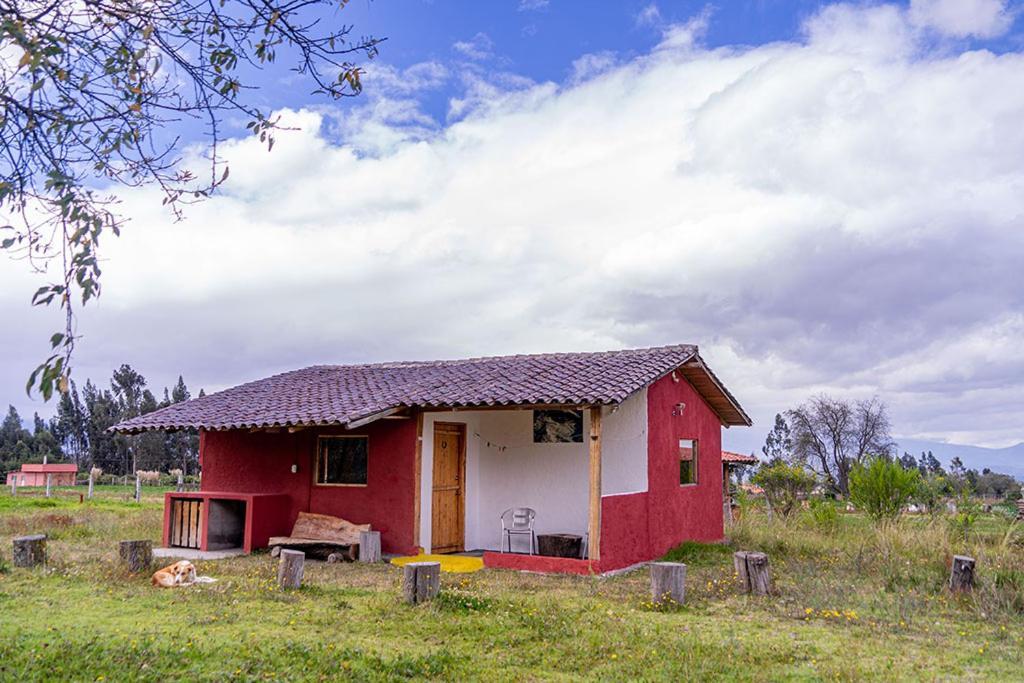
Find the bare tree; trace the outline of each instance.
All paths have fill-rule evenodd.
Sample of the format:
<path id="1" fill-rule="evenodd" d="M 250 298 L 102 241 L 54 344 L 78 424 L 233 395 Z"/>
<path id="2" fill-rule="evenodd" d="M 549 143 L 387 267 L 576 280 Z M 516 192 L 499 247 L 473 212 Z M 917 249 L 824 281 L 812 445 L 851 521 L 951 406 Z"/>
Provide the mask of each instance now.
<path id="1" fill-rule="evenodd" d="M 815 471 L 838 493 L 846 496 L 849 492 L 849 474 L 854 465 L 860 463 L 869 455 L 890 456 L 895 444 L 890 434 L 890 425 L 886 405 L 877 398 L 858 401 L 838 399 L 821 393 L 794 410 L 787 411 L 787 417 L 792 430 L 793 459 Z"/>
<path id="2" fill-rule="evenodd" d="M 306 79 L 312 91 L 333 99 L 357 94 L 361 89 L 359 60 L 375 57 L 379 39 L 357 36 L 336 16 L 348 0 L 0 0 L 0 215 L 11 224 L 0 226 L 0 245 L 41 271 L 54 261 L 60 276 L 34 293 L 33 305 L 57 304 L 64 312 L 64 326 L 50 338 L 50 356 L 31 374 L 27 389 L 37 387 L 47 400 L 55 389 L 66 391 L 75 339 L 74 306 L 100 294 L 99 244 L 101 236 L 118 235 L 124 220 L 115 212 L 116 187 L 156 186 L 173 215 L 180 216 L 182 205 L 205 198 L 228 178 L 228 169 L 218 150 L 227 116 L 244 120 L 248 131 L 271 149 L 278 120 L 260 106 L 255 74 L 279 60 Z M 190 152 L 186 157 L 182 136 L 187 136 Z"/>

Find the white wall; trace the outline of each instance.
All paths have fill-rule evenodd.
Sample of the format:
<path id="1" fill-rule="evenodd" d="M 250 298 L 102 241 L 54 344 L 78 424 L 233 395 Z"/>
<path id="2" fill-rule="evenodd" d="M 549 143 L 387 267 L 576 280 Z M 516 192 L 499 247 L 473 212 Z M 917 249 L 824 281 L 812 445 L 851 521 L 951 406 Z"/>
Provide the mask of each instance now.
<path id="1" fill-rule="evenodd" d="M 435 422 L 465 423 L 467 436 L 465 545 L 467 549 L 498 549 L 500 542 L 500 514 L 509 507 L 531 507 L 537 511 L 536 533 L 564 532 L 582 534 L 586 531 L 589 511 L 588 502 L 589 456 L 587 438 L 590 420 L 584 412 L 584 443 L 533 443 L 533 410 L 509 410 L 473 411 L 425 413 L 422 452 L 420 544 L 429 552 L 431 546 L 433 447 L 433 426 Z M 603 417 L 602 487 L 605 495 L 647 490 L 647 449 L 646 392 L 639 392 L 613 412 L 606 408 Z M 513 550 L 527 551 L 527 543 L 521 538 L 513 541 Z"/>

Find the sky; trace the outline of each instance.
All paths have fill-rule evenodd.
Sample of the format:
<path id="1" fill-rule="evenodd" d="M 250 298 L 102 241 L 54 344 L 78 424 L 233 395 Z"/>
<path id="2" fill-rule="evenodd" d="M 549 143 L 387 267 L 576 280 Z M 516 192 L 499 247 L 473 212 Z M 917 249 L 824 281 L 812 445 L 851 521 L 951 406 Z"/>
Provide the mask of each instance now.
<path id="1" fill-rule="evenodd" d="M 160 393 L 182 374 L 192 389 L 211 391 L 304 365 L 634 347 L 692 342 L 756 421 L 754 428 L 725 431 L 725 448 L 758 450 L 776 414 L 820 392 L 856 399 L 877 396 L 889 405 L 895 435 L 995 447 L 1024 442 L 1024 166 L 1024 26 L 1021 3 L 992 0 L 921 0 L 900 4 L 758 0 L 729 2 L 474 2 L 355 0 L 328 20 L 353 22 L 356 33 L 388 37 L 366 72 L 362 96 L 332 104 L 316 98 L 296 75 L 278 71 L 261 75 L 259 96 L 295 130 L 280 133 L 272 153 L 239 133 L 224 146 L 232 171 L 225 190 L 174 223 L 152 189 L 121 192 L 121 211 L 131 219 L 121 238 L 102 243 L 104 295 L 81 312 L 74 379 L 107 381 L 113 369 L 127 361 Z M 0 261 L 0 395 L 27 416 L 53 407 L 24 394 L 24 383 L 60 322 L 56 309 L 32 309 L 27 300 L 45 280 L 17 261 Z"/>

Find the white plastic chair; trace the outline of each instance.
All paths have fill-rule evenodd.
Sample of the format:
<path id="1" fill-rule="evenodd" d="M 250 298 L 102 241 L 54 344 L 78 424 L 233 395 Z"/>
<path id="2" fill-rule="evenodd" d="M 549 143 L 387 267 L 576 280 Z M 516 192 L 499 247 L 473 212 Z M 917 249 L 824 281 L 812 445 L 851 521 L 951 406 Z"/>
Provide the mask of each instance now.
<path id="1" fill-rule="evenodd" d="M 516 535 L 526 535 L 530 537 L 530 555 L 535 554 L 536 536 L 534 528 L 534 521 L 537 513 L 532 508 L 511 508 L 504 511 L 501 516 L 502 532 L 500 552 L 504 553 L 507 538 L 508 550 L 511 554 L 511 536 Z"/>

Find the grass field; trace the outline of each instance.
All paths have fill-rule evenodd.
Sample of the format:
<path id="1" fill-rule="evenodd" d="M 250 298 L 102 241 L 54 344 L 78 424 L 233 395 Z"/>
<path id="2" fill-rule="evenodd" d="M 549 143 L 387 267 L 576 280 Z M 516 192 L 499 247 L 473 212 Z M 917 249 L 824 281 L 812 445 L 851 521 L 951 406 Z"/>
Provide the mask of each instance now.
<path id="1" fill-rule="evenodd" d="M 907 518 L 897 527 L 879 531 L 855 514 L 817 521 L 808 512 L 784 523 L 750 509 L 730 532 L 730 546 L 684 545 L 669 555 L 689 565 L 687 604 L 663 610 L 648 603 L 648 578 L 643 570 L 609 578 L 543 576 L 491 570 L 469 575 L 443 576 L 441 596 L 432 603 L 413 608 L 400 602 L 399 571 L 389 566 L 308 564 L 304 588 L 285 594 L 275 588 L 276 563 L 266 554 L 200 564 L 200 572 L 219 578 L 217 583 L 176 590 L 154 590 L 146 576 L 128 576 L 115 565 L 117 539 L 158 537 L 161 514 L 160 492 L 148 491 L 142 504 L 124 501 L 125 491 L 105 490 L 83 505 L 74 497 L 0 496 L 0 680 L 295 680 L 356 679 L 571 680 L 575 679 L 700 680 L 1024 680 L 1024 530 L 1003 516 L 984 515 L 965 541 L 944 519 Z M 736 593 L 730 555 L 735 547 L 769 552 L 778 595 L 754 599 Z M 49 533 L 49 567 L 43 571 L 10 568 L 11 537 L 28 532 Z M 948 558 L 961 551 L 974 555 L 979 563 L 979 588 L 972 596 L 956 597 L 944 590 Z"/>

